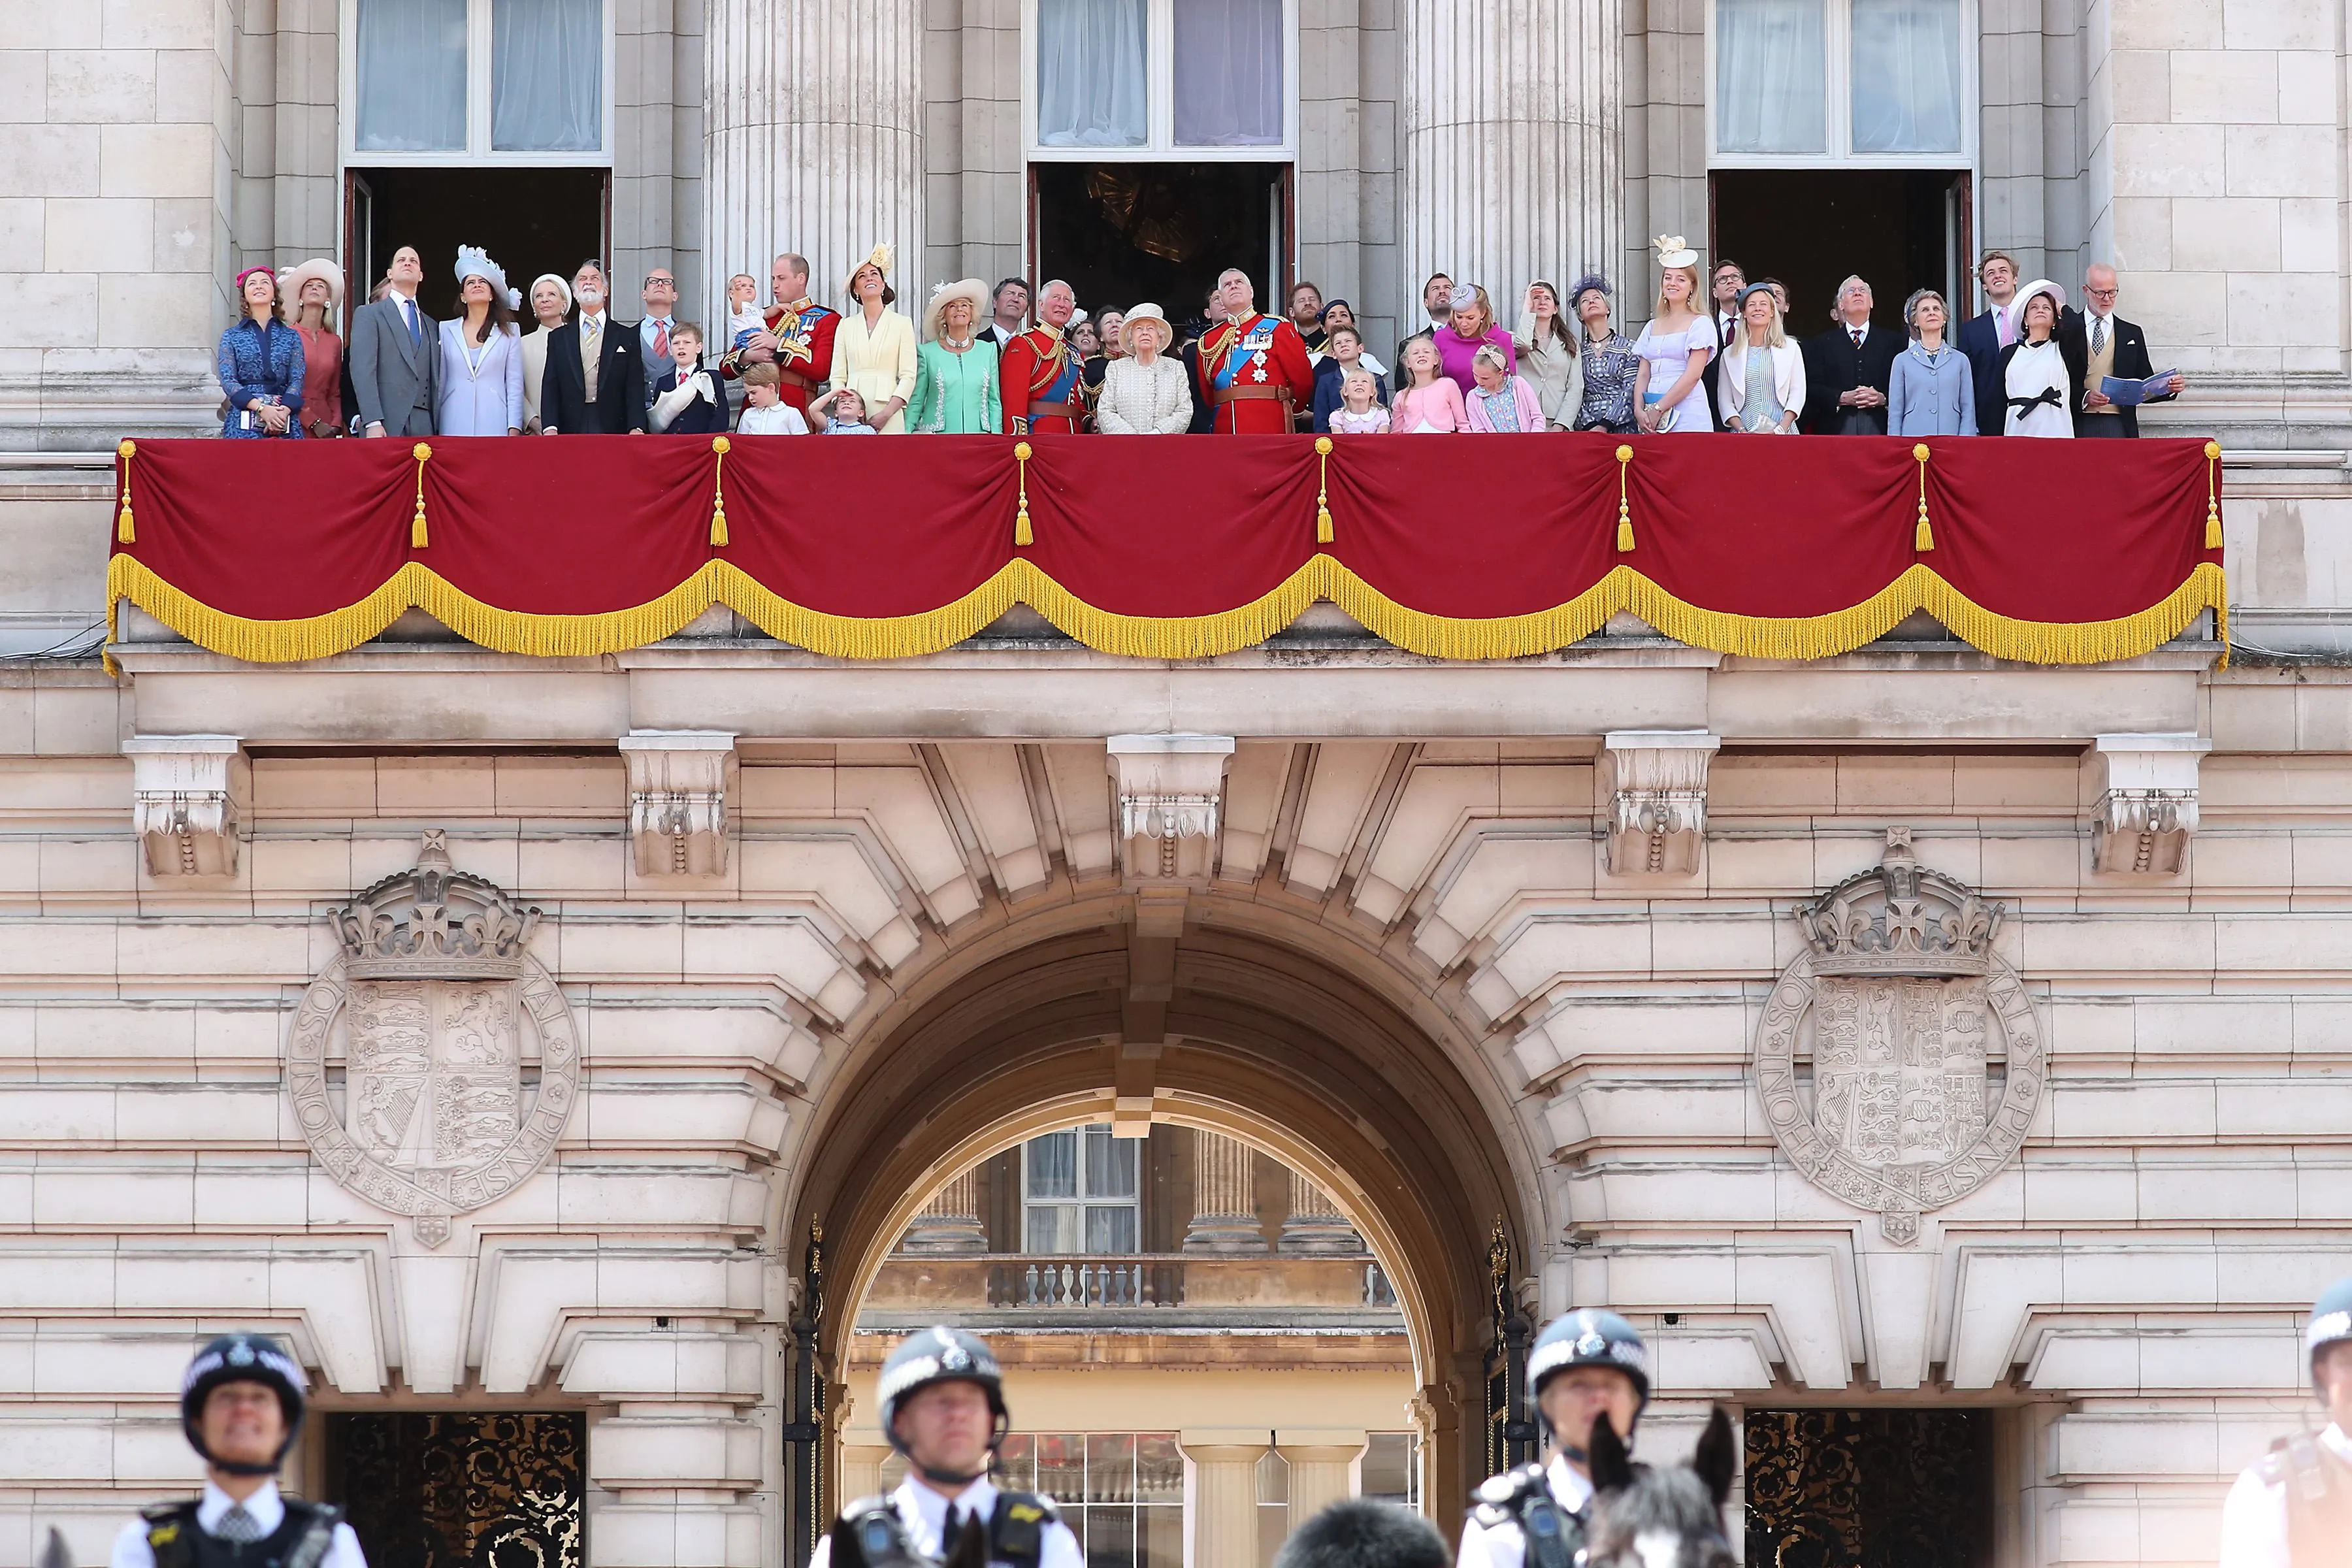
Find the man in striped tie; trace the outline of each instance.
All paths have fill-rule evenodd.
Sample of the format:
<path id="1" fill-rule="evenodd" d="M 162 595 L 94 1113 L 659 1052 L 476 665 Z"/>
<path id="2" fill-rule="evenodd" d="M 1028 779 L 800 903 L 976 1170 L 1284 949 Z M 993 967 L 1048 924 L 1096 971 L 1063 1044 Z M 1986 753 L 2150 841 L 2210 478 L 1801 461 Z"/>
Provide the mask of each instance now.
<path id="1" fill-rule="evenodd" d="M 119 1534 L 111 1552 L 110 1568 L 367 1568 L 356 1536 L 337 1508 L 284 1499 L 275 1479 L 301 1426 L 307 1383 L 299 1363 L 273 1340 L 241 1332 L 216 1339 L 199 1352 L 183 1378 L 183 1433 L 205 1464 L 206 1482 L 200 1498 L 148 1508 Z"/>

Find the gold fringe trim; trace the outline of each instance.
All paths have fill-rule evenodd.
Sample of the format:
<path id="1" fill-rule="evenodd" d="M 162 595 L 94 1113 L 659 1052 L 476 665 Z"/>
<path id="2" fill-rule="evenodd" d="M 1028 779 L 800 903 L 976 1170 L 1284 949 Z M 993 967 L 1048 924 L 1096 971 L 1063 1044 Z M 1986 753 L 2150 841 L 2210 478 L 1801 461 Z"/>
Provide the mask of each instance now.
<path id="1" fill-rule="evenodd" d="M 642 647 L 675 635 L 717 602 L 714 590 L 718 563 L 708 563 L 657 599 L 615 611 L 578 615 L 549 615 L 503 610 L 471 596 L 426 567 L 412 562 L 403 568 L 404 574 L 415 574 L 412 601 L 467 640 L 498 651 L 549 658 L 593 657 Z"/>
<path id="2" fill-rule="evenodd" d="M 2224 570 L 2219 563 L 2200 563 L 2173 593 L 2148 608 L 2117 619 L 2080 623 L 2047 623 L 2011 619 L 1983 609 L 1931 572 L 1920 605 L 1968 643 L 2000 658 L 2040 664 L 2093 664 L 2136 658 L 2181 635 L 2206 608 L 2217 611 L 2226 665 L 2227 585 Z"/>

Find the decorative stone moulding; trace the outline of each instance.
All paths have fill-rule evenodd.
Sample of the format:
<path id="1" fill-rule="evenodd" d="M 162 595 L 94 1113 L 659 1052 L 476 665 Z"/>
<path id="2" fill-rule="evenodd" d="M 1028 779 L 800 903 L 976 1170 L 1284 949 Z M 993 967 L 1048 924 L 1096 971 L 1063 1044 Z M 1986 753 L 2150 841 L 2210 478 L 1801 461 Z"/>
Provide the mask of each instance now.
<path id="1" fill-rule="evenodd" d="M 1706 731 L 1621 731 L 1606 732 L 1598 760 L 1599 785 L 1608 815 L 1605 854 L 1607 869 L 1613 876 L 1653 874 L 1696 875 L 1705 832 L 1708 765 L 1721 742 Z"/>
<path id="2" fill-rule="evenodd" d="M 1223 784 L 1236 744 L 1233 737 L 1188 733 L 1114 735 L 1108 739 L 1108 767 L 1117 787 L 1125 875 L 1130 880 L 1204 881 L 1213 869 L 1220 828 Z"/>
<path id="3" fill-rule="evenodd" d="M 630 829 L 639 875 L 711 877 L 724 873 L 728 859 L 727 788 L 737 761 L 732 732 L 686 731 L 635 731 L 617 742 L 629 771 Z"/>
<path id="4" fill-rule="evenodd" d="M 426 832 L 415 868 L 380 881 L 331 915 L 341 949 L 310 986 L 296 1015 L 288 1049 L 287 1087 L 298 1122 L 313 1153 L 334 1181 L 385 1211 L 410 1217 L 418 1242 L 431 1248 L 448 1240 L 453 1216 L 501 1198 L 539 1169 L 560 1136 L 578 1094 L 578 1033 L 568 1003 L 526 947 L 541 917 L 486 879 L 453 870 L 442 831 Z M 525 1063 L 538 1067 L 535 1091 L 525 1084 Z"/>
<path id="5" fill-rule="evenodd" d="M 149 870 L 155 878 L 233 876 L 238 865 L 237 813 L 232 792 L 232 769 L 240 752 L 240 738 L 227 735 L 135 736 L 122 745 L 133 766 L 134 828 L 143 846 Z"/>
<path id="6" fill-rule="evenodd" d="M 2097 736 L 2094 748 L 2103 771 L 2102 792 L 2093 809 L 2094 865 L 2098 871 L 2146 875 L 2179 875 L 2199 823 L 2198 789 L 2200 758 L 2211 749 L 2210 741 L 2187 733 L 2142 733 Z"/>
<path id="7" fill-rule="evenodd" d="M 2039 1106 L 2045 1078 L 2042 1037 L 2021 977 L 1991 950 L 2006 910 L 1950 877 L 1918 867 L 1906 827 L 1894 827 L 1879 866 L 1839 884 L 1799 912 L 1809 947 L 1779 976 L 1760 1017 L 1752 1057 L 1757 1088 L 1776 1142 L 1800 1172 L 1831 1195 L 1879 1215 L 1882 1233 L 1898 1246 L 1916 1241 L 1922 1214 L 1953 1204 L 1980 1186 L 2013 1159 Z"/>

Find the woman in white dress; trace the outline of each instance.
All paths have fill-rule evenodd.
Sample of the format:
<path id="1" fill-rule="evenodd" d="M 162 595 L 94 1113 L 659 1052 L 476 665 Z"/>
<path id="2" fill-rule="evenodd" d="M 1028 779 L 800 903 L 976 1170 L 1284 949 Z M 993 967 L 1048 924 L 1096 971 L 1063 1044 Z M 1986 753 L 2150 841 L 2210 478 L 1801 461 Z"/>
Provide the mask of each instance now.
<path id="1" fill-rule="evenodd" d="M 2064 289 L 2047 279 L 2034 282 L 2014 298 L 2010 306 L 2014 341 L 2001 351 L 2000 375 L 2007 403 L 2005 430 L 2007 435 L 2052 438 L 2073 438 L 2072 410 L 2078 397 L 2055 334 L 2064 302 Z"/>
<path id="2" fill-rule="evenodd" d="M 889 247 L 878 244 L 846 280 L 852 308 L 842 316 L 835 336 L 828 381 L 834 389 L 847 387 L 858 391 L 866 410 L 865 421 L 884 435 L 908 432 L 902 412 L 914 396 L 919 369 L 919 349 L 913 323 L 908 317 L 888 308 L 897 299 L 887 275 L 893 262 Z"/>
<path id="3" fill-rule="evenodd" d="M 550 333 L 568 321 L 573 300 L 568 281 L 551 274 L 542 275 L 532 282 L 528 301 L 539 325 L 522 337 L 520 344 L 523 378 L 524 433 L 541 434 L 540 405 Z"/>
<path id="4" fill-rule="evenodd" d="M 1108 362 L 1095 414 L 1097 432 L 1105 434 L 1183 434 L 1189 426 L 1194 407 L 1181 363 L 1165 356 L 1171 331 L 1160 307 L 1147 301 L 1126 312 L 1120 330 L 1121 357 Z"/>
<path id="5" fill-rule="evenodd" d="M 1635 412 L 1640 429 L 1649 433 L 1706 434 L 1714 431 L 1714 422 L 1701 376 L 1717 348 L 1717 335 L 1711 319 L 1694 309 L 1698 296 L 1698 256 L 1680 237 L 1662 237 L 1654 242 L 1662 271 L 1654 316 L 1633 345 L 1642 362 L 1636 376 Z"/>
<path id="6" fill-rule="evenodd" d="M 522 357 L 514 312 L 520 298 L 508 285 L 502 269 L 476 247 L 460 247 L 456 269 L 459 283 L 457 318 L 438 324 L 440 363 L 436 388 L 436 430 L 441 436 L 509 436 L 521 434 L 524 420 Z"/>

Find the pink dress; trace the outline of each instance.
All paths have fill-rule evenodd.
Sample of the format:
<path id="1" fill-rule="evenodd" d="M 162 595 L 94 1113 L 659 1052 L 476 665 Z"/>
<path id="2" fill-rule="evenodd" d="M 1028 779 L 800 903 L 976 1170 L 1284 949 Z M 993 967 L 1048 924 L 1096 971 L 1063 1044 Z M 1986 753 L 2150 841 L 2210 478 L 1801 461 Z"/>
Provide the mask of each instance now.
<path id="1" fill-rule="evenodd" d="M 1438 348 L 1443 373 L 1455 384 L 1458 391 L 1466 395 L 1475 384 L 1473 360 L 1482 344 L 1493 344 L 1504 354 L 1507 370 L 1516 374 L 1517 351 L 1510 333 L 1497 326 L 1492 326 L 1482 339 L 1472 339 L 1462 336 L 1449 324 L 1434 329 L 1431 336 Z"/>
<path id="2" fill-rule="evenodd" d="M 1441 433 L 1465 431 L 1471 427 L 1461 392 L 1452 380 L 1441 378 L 1425 386 L 1400 391 L 1392 401 L 1391 433 Z"/>

